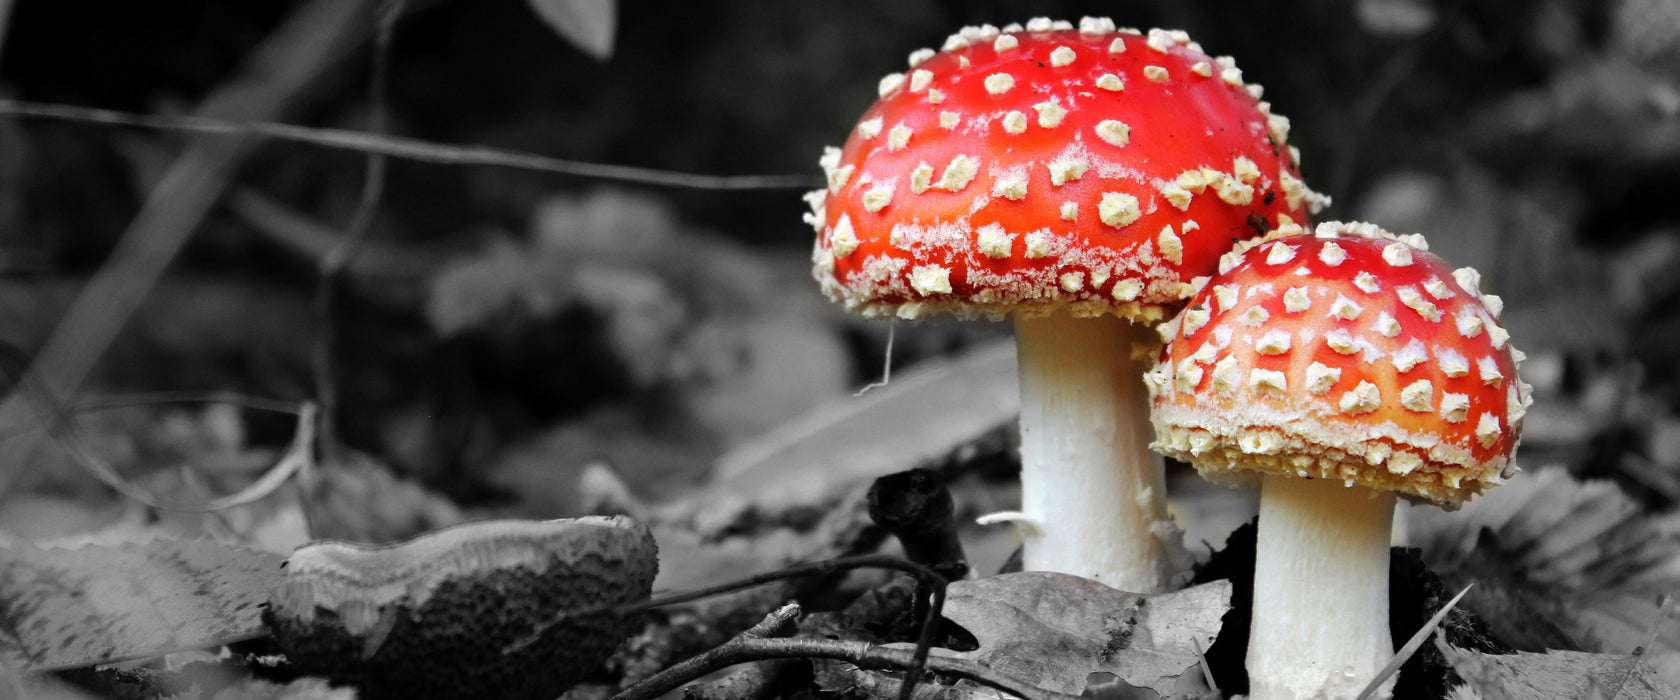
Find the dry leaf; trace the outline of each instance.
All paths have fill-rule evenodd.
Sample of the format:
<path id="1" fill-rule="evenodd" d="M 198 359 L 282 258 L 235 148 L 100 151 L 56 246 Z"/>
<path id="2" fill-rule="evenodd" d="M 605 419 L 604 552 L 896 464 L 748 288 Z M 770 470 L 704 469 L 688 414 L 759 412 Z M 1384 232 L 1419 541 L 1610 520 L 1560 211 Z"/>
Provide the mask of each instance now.
<path id="1" fill-rule="evenodd" d="M 1676 516 L 1652 517 L 1611 482 L 1578 482 L 1562 469 L 1540 469 L 1525 474 L 1454 513 L 1415 508 L 1410 511 L 1413 541 L 1423 550 L 1426 562 L 1453 587 L 1477 579 L 1478 588 L 1467 597 L 1463 606 L 1485 619 L 1502 642 L 1533 651 L 1564 646 L 1612 653 L 1643 645 L 1659 617 L 1660 595 L 1680 586 L 1680 522 Z M 1668 683 L 1680 682 L 1680 625 L 1660 625 L 1645 657 Z"/>
<path id="2" fill-rule="evenodd" d="M 1494 655 L 1462 649 L 1437 641 L 1438 646 L 1457 672 L 1483 700 L 1678 700 L 1680 696 L 1657 676 L 1654 670 L 1639 657 L 1628 655 L 1609 655 L 1567 651 L 1554 651 L 1542 654 L 1521 652 L 1511 655 Z"/>
<path id="3" fill-rule="evenodd" d="M 1232 587 L 1229 581 L 1218 581 L 1175 592 L 1144 596 L 1115 589 L 1091 580 L 1053 572 L 1022 572 L 950 584 L 943 616 L 972 633 L 980 648 L 967 652 L 937 651 L 945 655 L 973 659 L 1005 675 L 1051 692 L 1077 695 L 1085 690 L 1089 674 L 1107 672 L 1134 687 L 1151 689 L 1165 697 L 1180 697 L 1202 690 L 1197 649 L 1207 649 L 1220 631 L 1222 616 L 1229 610 Z"/>
<path id="4" fill-rule="evenodd" d="M 617 0 L 527 0 L 532 9 L 556 32 L 576 47 L 597 60 L 609 59 L 613 52 L 617 13 Z"/>
<path id="5" fill-rule="evenodd" d="M 894 377 L 891 383 L 861 396 L 835 399 L 720 457 L 715 466 L 716 479 L 707 488 L 666 507 L 660 517 L 667 522 L 695 521 L 703 531 L 731 525 L 735 514 L 749 511 L 778 512 L 821 504 L 849 486 L 921 465 L 985 436 L 992 428 L 1014 420 L 1019 408 L 1013 341 L 981 346 L 959 357 L 929 362 Z"/>
<path id="6" fill-rule="evenodd" d="M 110 547 L 93 546 L 72 550 L 19 546 L 0 549 L 0 664 L 26 672 L 62 669 L 151 656 L 173 651 L 215 646 L 264 634 L 259 608 L 279 578 L 281 557 L 203 541 L 193 542 L 160 540 L 145 544 Z"/>

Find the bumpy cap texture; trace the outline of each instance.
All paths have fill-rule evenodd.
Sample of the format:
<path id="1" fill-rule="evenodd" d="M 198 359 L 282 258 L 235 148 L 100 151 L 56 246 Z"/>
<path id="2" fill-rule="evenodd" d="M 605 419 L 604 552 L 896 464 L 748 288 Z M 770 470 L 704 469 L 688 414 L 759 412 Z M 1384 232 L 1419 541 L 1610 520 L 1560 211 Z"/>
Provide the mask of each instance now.
<path id="1" fill-rule="evenodd" d="M 1448 506 L 1459 504 L 1516 471 L 1512 459 L 1530 396 L 1516 369 L 1522 357 L 1497 321 L 1503 302 L 1479 291 L 1479 275 L 1471 268 L 1452 269 L 1431 253 L 1421 235 L 1396 236 L 1369 224 L 1325 223 L 1309 236 L 1295 227 L 1240 244 L 1222 259 L 1219 274 L 1205 284 L 1179 315 L 1159 328 L 1165 343 L 1158 365 L 1147 374 L 1159 452 L 1190 463 L 1213 480 L 1247 482 L 1260 472 L 1342 480 Z"/>
<path id="2" fill-rule="evenodd" d="M 828 148 L 820 161 L 829 186 L 806 197 L 812 208 L 806 219 L 818 233 L 813 258 L 816 278 L 831 298 L 867 315 L 911 317 L 934 312 L 1000 317 L 1012 311 L 1037 315 L 1062 306 L 1081 316 L 1108 314 L 1151 321 L 1188 295 L 1190 279 L 1209 274 L 1233 240 L 1254 237 L 1285 223 L 1300 222 L 1328 200 L 1303 185 L 1294 152 L 1286 144 L 1289 120 L 1274 113 L 1229 57 L 1210 57 L 1182 31 L 1118 29 L 1107 19 L 1087 18 L 1078 25 L 1044 19 L 1005 27 L 969 27 L 950 37 L 940 52 L 924 49 L 910 55 L 910 71 L 887 75 L 880 83 L 880 98 L 863 116 L 842 148 Z"/>

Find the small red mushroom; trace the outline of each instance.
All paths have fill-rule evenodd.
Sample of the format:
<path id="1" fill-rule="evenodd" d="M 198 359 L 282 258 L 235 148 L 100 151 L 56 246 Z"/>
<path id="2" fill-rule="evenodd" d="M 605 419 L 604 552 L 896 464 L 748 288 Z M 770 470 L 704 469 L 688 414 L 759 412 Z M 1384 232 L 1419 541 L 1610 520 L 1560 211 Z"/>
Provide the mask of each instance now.
<path id="1" fill-rule="evenodd" d="M 1129 359 L 1133 347 L 1154 345 L 1145 325 L 1158 321 L 1191 292 L 1192 279 L 1210 274 L 1232 241 L 1295 225 L 1326 201 L 1303 185 L 1287 136 L 1288 120 L 1273 113 L 1228 57 L 1211 58 L 1181 31 L 1116 29 L 1110 19 L 1086 18 L 1077 25 L 1039 18 L 1022 25 L 969 27 L 948 38 L 942 50 L 912 52 L 909 72 L 890 74 L 880 82 L 880 100 L 867 110 L 843 148 L 829 148 L 820 160 L 829 187 L 811 193 L 815 276 L 828 296 L 865 315 L 915 318 L 934 313 L 1014 319 L 1019 345 L 1022 400 L 1023 514 L 1014 514 L 1026 536 L 1025 567 L 1088 576 L 1118 588 L 1147 593 L 1165 588 L 1176 539 L 1165 513 L 1160 460 L 1150 452 L 1143 363 Z"/>
<path id="2" fill-rule="evenodd" d="M 1388 626 L 1388 571 L 1390 532 L 1395 494 L 1452 508 L 1515 473 L 1514 454 L 1530 392 L 1516 374 L 1521 357 L 1497 319 L 1503 303 L 1478 291 L 1479 277 L 1471 268 L 1452 269 L 1432 254 L 1421 235 L 1396 236 L 1368 224 L 1325 223 L 1311 235 L 1270 236 L 1240 244 L 1221 261 L 1220 269 L 1177 317 L 1160 327 L 1167 344 L 1148 380 L 1153 396 L 1156 450 L 1190 463 L 1211 480 L 1240 484 L 1260 483 L 1261 497 L 1252 625 L 1247 661 L 1253 700 L 1354 697 L 1393 655 Z"/>

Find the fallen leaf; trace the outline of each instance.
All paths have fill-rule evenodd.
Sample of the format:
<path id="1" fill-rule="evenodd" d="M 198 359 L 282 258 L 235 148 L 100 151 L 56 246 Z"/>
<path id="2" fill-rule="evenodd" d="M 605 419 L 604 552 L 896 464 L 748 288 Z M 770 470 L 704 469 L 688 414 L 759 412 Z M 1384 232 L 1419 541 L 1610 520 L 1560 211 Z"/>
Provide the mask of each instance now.
<path id="1" fill-rule="evenodd" d="M 281 573 L 279 556 L 203 541 L 159 540 L 144 544 L 74 549 L 43 549 L 27 545 L 0 548 L 0 664 L 25 672 L 55 670 L 147 657 L 180 650 L 210 647 L 266 634 L 259 609 Z"/>
<path id="2" fill-rule="evenodd" d="M 1217 581 L 1170 593 L 1143 595 L 1118 590 L 1088 579 L 1051 572 L 1021 572 L 950 584 L 943 616 L 972 633 L 980 647 L 968 652 L 935 651 L 941 654 L 972 659 L 1000 673 L 1048 691 L 1076 695 L 1084 691 L 1091 673 L 1110 673 L 1132 687 L 1152 689 L 1164 697 L 1182 697 L 1201 689 L 1198 649 L 1207 649 L 1220 632 L 1222 616 L 1229 610 L 1232 587 L 1229 581 Z"/>
<path id="3" fill-rule="evenodd" d="M 1488 622 L 1496 638 L 1516 648 L 1532 651 L 1564 647 L 1603 652 L 1621 651 L 1644 645 L 1659 614 L 1661 594 L 1680 586 L 1680 516 L 1646 516 L 1641 506 L 1609 481 L 1577 481 L 1562 468 L 1531 470 L 1452 514 L 1426 508 L 1409 511 L 1412 540 L 1422 549 L 1426 562 L 1454 588 L 1476 579 L 1479 584 L 1462 605 Z M 1668 683 L 1680 683 L 1680 625 L 1658 625 L 1644 657 Z"/>
<path id="4" fill-rule="evenodd" d="M 1565 651 L 1495 655 L 1462 649 L 1437 641 L 1438 646 L 1460 676 L 1485 700 L 1675 700 L 1680 696 L 1657 676 L 1654 670 L 1637 656 Z"/>
<path id="5" fill-rule="evenodd" d="M 617 13 L 617 0 L 526 0 L 532 9 L 558 34 L 580 50 L 598 60 L 608 60 L 613 52 Z"/>
<path id="6" fill-rule="evenodd" d="M 773 429 L 762 438 L 742 444 L 716 460 L 712 485 L 666 506 L 658 517 L 667 522 L 705 521 L 721 527 L 732 524 L 734 514 L 751 511 L 778 512 L 821 504 L 849 486 L 919 466 L 987 435 L 993 428 L 1014 420 L 1019 408 L 1013 342 L 997 342 L 947 360 L 931 361 L 894 377 L 891 383 L 858 397 L 843 397 L 826 403 Z"/>

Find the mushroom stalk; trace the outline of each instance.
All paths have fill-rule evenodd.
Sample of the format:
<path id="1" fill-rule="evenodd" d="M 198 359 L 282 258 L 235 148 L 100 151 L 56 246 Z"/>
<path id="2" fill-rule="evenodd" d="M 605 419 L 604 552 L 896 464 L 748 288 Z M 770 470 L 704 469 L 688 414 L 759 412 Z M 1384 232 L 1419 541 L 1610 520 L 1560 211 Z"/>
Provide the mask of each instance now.
<path id="1" fill-rule="evenodd" d="M 1393 654 L 1388 622 L 1390 541 L 1395 495 L 1334 480 L 1268 474 L 1264 477 L 1261 491 L 1251 632 L 1246 660 L 1252 700 L 1350 699 L 1357 696 Z M 1392 677 L 1375 697 L 1390 698 Z"/>
<path id="2" fill-rule="evenodd" d="M 1025 570 L 1067 573 L 1093 579 L 1122 590 L 1148 594 L 1168 589 L 1174 554 L 1182 549 L 1164 507 L 1163 461 L 1148 446 L 1153 436 L 1149 421 L 1149 400 L 1142 377 L 1149 363 L 1130 359 L 1134 342 L 1155 342 L 1152 330 L 1115 317 L 1075 318 L 1063 310 L 1041 318 L 1016 318 L 1021 407 L 1022 502 Z"/>

